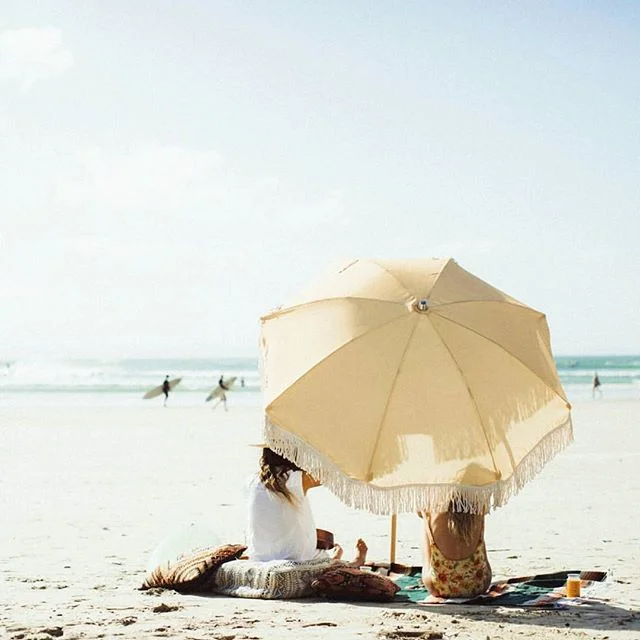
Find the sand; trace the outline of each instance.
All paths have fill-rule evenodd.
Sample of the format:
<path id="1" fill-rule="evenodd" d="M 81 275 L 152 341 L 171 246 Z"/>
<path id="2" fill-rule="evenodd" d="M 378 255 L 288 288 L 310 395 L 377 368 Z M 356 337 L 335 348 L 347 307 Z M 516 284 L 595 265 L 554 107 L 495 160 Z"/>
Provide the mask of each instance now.
<path id="1" fill-rule="evenodd" d="M 435 607 L 336 603 L 315 600 L 262 601 L 217 597 L 182 596 L 174 592 L 150 593 L 139 590 L 151 552 L 166 536 L 192 522 L 211 528 L 222 542 L 244 542 L 244 485 L 257 463 L 257 450 L 246 445 L 259 440 L 260 410 L 232 407 L 228 414 L 205 407 L 147 406 L 136 407 L 0 408 L 0 629 L 6 638 L 231 638 L 480 638 L 640 638 L 640 402 L 586 401 L 574 407 L 575 443 L 555 459 L 521 493 L 487 519 L 486 541 L 495 576 L 512 576 L 574 568 L 611 570 L 614 576 L 603 593 L 606 602 L 565 611 L 552 611 L 460 606 Z M 369 543 L 369 559 L 383 561 L 388 557 L 388 518 L 347 509 L 323 488 L 310 493 L 317 526 L 331 530 L 348 551 L 360 535 Z M 419 518 L 406 514 L 399 518 L 398 561 L 421 564 Z"/>

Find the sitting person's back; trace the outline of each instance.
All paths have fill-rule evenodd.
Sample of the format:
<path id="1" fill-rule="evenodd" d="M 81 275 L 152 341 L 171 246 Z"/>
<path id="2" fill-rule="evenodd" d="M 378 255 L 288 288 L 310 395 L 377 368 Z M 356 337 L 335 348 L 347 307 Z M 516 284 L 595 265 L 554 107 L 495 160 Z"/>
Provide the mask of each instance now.
<path id="1" fill-rule="evenodd" d="M 252 483 L 249 503 L 248 552 L 251 559 L 262 561 L 283 560 L 306 561 L 317 555 L 316 542 L 316 529 L 308 500 L 304 493 L 302 484 L 303 472 L 299 470 L 291 470 L 284 483 L 288 492 L 289 498 L 271 491 L 256 479 Z"/>
<path id="2" fill-rule="evenodd" d="M 316 544 L 316 529 L 306 493 L 308 488 L 314 484 L 308 476 L 295 465 L 269 449 L 264 448 L 260 472 L 251 482 L 249 495 L 248 552 L 250 559 L 261 561 L 278 560 L 306 561 L 317 555 Z"/>
<path id="3" fill-rule="evenodd" d="M 270 449 L 265 447 L 262 452 L 259 474 L 251 481 L 248 505 L 247 552 L 249 559 L 257 561 L 286 560 L 302 562 L 318 557 L 323 557 L 340 560 L 342 556 L 342 548 L 337 544 L 331 547 L 331 555 L 318 548 L 317 532 L 307 493 L 309 489 L 319 486 L 319 482 L 299 467 Z M 356 556 L 352 563 L 358 567 L 366 561 L 367 545 L 361 538 L 356 541 Z"/>
<path id="4" fill-rule="evenodd" d="M 422 513 L 425 530 L 425 563 L 422 576 L 424 584 L 431 594 L 441 597 L 471 597 L 486 592 L 491 582 L 492 576 L 484 541 L 484 515 L 456 512 L 452 510 L 433 514 Z"/>

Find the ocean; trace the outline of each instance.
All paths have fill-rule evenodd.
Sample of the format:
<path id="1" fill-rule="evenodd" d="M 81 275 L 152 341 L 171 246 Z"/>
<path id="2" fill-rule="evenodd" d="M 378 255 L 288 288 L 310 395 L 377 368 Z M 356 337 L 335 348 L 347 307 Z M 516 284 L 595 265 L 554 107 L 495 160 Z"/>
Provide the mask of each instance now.
<path id="1" fill-rule="evenodd" d="M 162 383 L 166 374 L 171 378 L 182 377 L 181 382 L 170 395 L 169 404 L 177 406 L 190 406 L 205 405 L 205 399 L 211 390 L 216 387 L 220 375 L 238 377 L 228 396 L 228 405 L 260 406 L 261 398 L 258 358 L 176 359 L 147 359 L 37 359 L 0 362 L 0 406 L 67 405 L 96 406 L 162 404 L 163 396 L 148 400 L 141 399 L 145 392 Z"/>
<path id="2" fill-rule="evenodd" d="M 239 358 L 185 359 L 65 359 L 0 361 L 0 406 L 79 405 L 83 406 L 161 404 L 162 398 L 143 401 L 141 396 L 149 389 L 162 383 L 165 376 L 184 378 L 171 396 L 168 403 L 178 406 L 202 406 L 207 395 L 216 385 L 219 376 L 237 376 L 237 380 L 229 395 L 229 406 L 260 406 L 261 398 L 258 358 Z M 570 401 L 590 399 L 593 375 L 597 371 L 600 379 L 603 399 L 640 399 L 640 356 L 562 356 L 555 358 L 561 381 Z"/>

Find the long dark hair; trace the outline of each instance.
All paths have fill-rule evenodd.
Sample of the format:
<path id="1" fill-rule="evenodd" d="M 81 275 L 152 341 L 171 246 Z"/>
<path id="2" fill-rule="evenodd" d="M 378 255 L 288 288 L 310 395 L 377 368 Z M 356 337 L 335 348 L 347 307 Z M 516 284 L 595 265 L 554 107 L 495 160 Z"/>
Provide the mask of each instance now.
<path id="1" fill-rule="evenodd" d="M 262 484 L 270 491 L 283 498 L 292 504 L 295 498 L 286 487 L 286 482 L 291 471 L 297 471 L 301 470 L 297 465 L 278 454 L 269 448 L 263 448 L 260 464 L 259 478 Z"/>

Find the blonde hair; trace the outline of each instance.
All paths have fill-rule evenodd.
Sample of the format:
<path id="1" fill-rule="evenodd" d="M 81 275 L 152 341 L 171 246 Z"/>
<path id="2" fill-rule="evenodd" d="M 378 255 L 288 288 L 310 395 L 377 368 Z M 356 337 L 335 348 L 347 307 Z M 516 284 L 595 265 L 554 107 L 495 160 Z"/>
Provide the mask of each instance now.
<path id="1" fill-rule="evenodd" d="M 477 530 L 475 526 L 479 518 L 483 518 L 482 514 L 476 514 L 458 511 L 455 510 L 455 506 L 453 500 L 449 504 L 447 512 L 447 527 L 449 532 L 458 539 L 461 540 L 467 544 L 471 544 L 474 540 L 474 534 Z"/>

